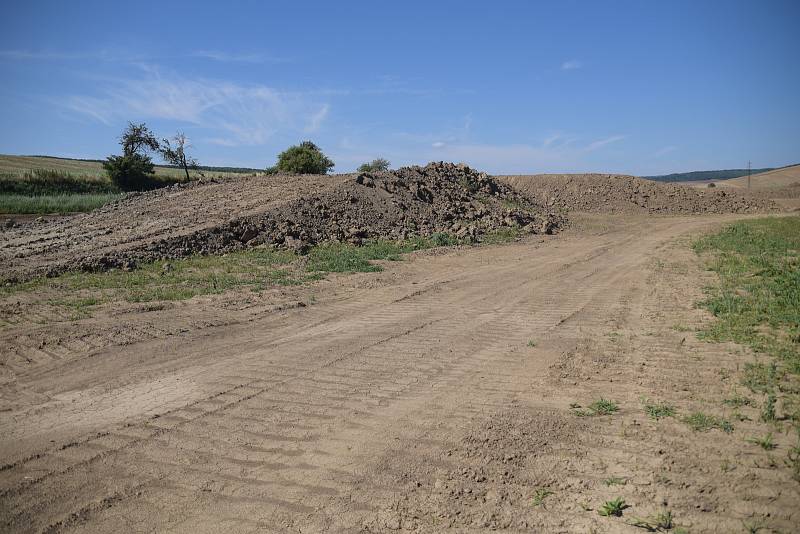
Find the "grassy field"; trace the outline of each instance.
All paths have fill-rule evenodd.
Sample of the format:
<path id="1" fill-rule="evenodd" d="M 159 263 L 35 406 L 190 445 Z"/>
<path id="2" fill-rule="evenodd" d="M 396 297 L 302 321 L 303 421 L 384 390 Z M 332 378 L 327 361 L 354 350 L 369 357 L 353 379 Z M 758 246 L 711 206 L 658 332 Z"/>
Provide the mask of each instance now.
<path id="1" fill-rule="evenodd" d="M 758 401 L 741 398 L 729 399 L 730 403 L 760 402 L 761 420 L 779 431 L 785 430 L 784 423 L 795 429 L 800 439 L 800 217 L 780 217 L 739 222 L 726 228 L 721 232 L 695 242 L 695 250 L 707 259 L 709 269 L 719 274 L 719 284 L 707 289 L 708 298 L 699 304 L 713 313 L 717 320 L 698 335 L 710 341 L 731 341 L 750 347 L 756 355 L 755 361 L 745 364 L 740 382 L 758 397 Z M 787 462 L 791 463 L 796 477 L 800 481 L 800 444 L 788 452 Z"/>
<path id="2" fill-rule="evenodd" d="M 119 192 L 107 177 L 100 161 L 77 160 L 39 156 L 18 156 L 0 155 L 0 214 L 26 214 L 69 213 L 90 211 L 119 197 Z M 183 170 L 169 167 L 155 166 L 156 177 L 167 184 L 182 181 L 185 177 Z M 208 168 L 203 171 L 205 175 L 224 178 L 253 172 L 253 169 L 239 169 L 235 171 Z"/>
<path id="3" fill-rule="evenodd" d="M 0 194 L 0 214 L 42 214 L 87 212 L 102 206 L 114 200 L 121 198 L 122 194 L 106 193 L 93 194 L 71 194 L 35 195 Z"/>

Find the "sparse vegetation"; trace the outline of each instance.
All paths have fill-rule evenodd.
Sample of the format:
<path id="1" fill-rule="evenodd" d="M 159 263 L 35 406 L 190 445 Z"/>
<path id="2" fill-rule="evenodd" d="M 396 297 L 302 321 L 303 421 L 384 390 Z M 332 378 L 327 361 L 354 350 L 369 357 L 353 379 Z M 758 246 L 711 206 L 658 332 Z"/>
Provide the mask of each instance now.
<path id="1" fill-rule="evenodd" d="M 759 438 L 751 438 L 747 440 L 748 442 L 759 445 L 765 450 L 774 450 L 777 446 L 773 440 L 773 434 L 769 432 L 766 436 Z"/>
<path id="2" fill-rule="evenodd" d="M 417 238 L 404 241 L 376 240 L 368 242 L 361 246 L 339 243 L 323 244 L 312 249 L 308 255 L 308 270 L 313 271 L 338 272 L 374 272 L 382 270 L 381 266 L 371 263 L 376 260 L 382 260 L 397 261 L 401 254 L 433 247 L 453 245 L 460 241 L 448 234 L 435 234 L 428 238 Z"/>
<path id="3" fill-rule="evenodd" d="M 606 399 L 601 398 L 589 405 L 587 410 L 581 410 L 579 405 L 574 405 L 574 414 L 580 416 L 595 416 L 610 415 L 617 412 L 619 409 L 618 405 L 614 402 Z"/>
<path id="4" fill-rule="evenodd" d="M 327 157 L 316 144 L 310 141 L 305 141 L 300 144 L 292 146 L 287 149 L 278 155 L 278 160 L 276 166 L 267 168 L 267 173 L 308 174 L 327 174 L 334 168 L 334 162 Z"/>
<path id="5" fill-rule="evenodd" d="M 693 430 L 702 432 L 714 429 L 718 429 L 728 433 L 733 432 L 734 428 L 730 422 L 722 418 L 700 412 L 695 412 L 683 418 L 683 422 L 690 426 Z"/>
<path id="6" fill-rule="evenodd" d="M 359 172 L 369 172 L 388 171 L 390 167 L 390 162 L 383 158 L 377 158 L 368 163 L 365 163 L 359 166 L 357 170 Z"/>
<path id="7" fill-rule="evenodd" d="M 753 399 L 737 394 L 732 397 L 724 400 L 722 404 L 735 408 L 752 405 Z"/>
<path id="8" fill-rule="evenodd" d="M 772 394 L 769 394 L 766 399 L 760 415 L 761 420 L 765 422 L 774 422 L 776 419 L 775 407 L 776 401 L 776 395 Z"/>
<path id="9" fill-rule="evenodd" d="M 528 347 L 532 348 L 536 347 L 536 343 L 532 340 L 528 340 L 527 345 Z"/>
<path id="10" fill-rule="evenodd" d="M 602 506 L 598 510 L 599 515 L 608 517 L 613 516 L 617 517 L 622 516 L 625 509 L 629 507 L 621 497 L 618 497 L 614 499 L 604 502 Z"/>
<path id="11" fill-rule="evenodd" d="M 670 510 L 665 510 L 650 518 L 638 518 L 634 517 L 628 522 L 633 526 L 644 529 L 650 532 L 658 532 L 671 530 L 675 527 L 673 517 Z"/>
<path id="12" fill-rule="evenodd" d="M 553 492 L 546 488 L 540 488 L 535 491 L 532 501 L 534 506 L 543 506 L 546 498 L 554 494 Z"/>
<path id="13" fill-rule="evenodd" d="M 607 486 L 620 485 L 626 485 L 627 483 L 627 479 L 622 478 L 618 477 L 611 477 L 604 480 L 604 484 Z"/>
<path id="14" fill-rule="evenodd" d="M 667 417 L 673 417 L 676 415 L 676 411 L 674 407 L 665 403 L 654 403 L 646 402 L 644 406 L 645 411 L 650 418 L 657 420 Z"/>

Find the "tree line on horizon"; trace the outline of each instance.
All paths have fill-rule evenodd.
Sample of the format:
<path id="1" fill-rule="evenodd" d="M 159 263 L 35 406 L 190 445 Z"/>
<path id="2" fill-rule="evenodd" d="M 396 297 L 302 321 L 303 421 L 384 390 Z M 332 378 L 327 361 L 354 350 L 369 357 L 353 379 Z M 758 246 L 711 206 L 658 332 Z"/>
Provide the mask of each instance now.
<path id="1" fill-rule="evenodd" d="M 155 178 L 155 165 L 152 160 L 152 155 L 159 155 L 167 164 L 184 169 L 186 181 L 191 180 L 189 170 L 199 171 L 201 167 L 196 159 L 186 152 L 191 146 L 185 134 L 178 132 L 174 137 L 158 139 L 145 123 L 138 123 L 129 122 L 119 139 L 122 150 L 122 155 L 110 155 L 102 164 L 112 182 L 122 191 L 138 191 L 156 188 L 164 184 Z M 313 141 L 304 141 L 299 144 L 291 146 L 278 155 L 276 164 L 265 169 L 266 174 L 328 174 L 336 165 Z M 377 158 L 358 167 L 358 172 L 373 172 L 389 170 L 390 162 L 383 158 Z"/>

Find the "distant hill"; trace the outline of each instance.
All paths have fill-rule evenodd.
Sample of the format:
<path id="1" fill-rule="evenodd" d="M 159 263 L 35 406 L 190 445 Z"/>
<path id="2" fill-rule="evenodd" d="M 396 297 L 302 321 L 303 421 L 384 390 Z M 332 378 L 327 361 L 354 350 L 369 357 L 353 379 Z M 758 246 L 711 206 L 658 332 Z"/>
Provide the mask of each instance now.
<path id="1" fill-rule="evenodd" d="M 727 170 L 695 171 L 683 173 L 675 173 L 666 175 L 650 176 L 641 176 L 645 179 L 662 182 L 688 182 L 693 181 L 726 180 L 745 176 L 749 173 L 747 169 L 729 169 Z M 754 175 L 760 173 L 771 171 L 777 168 L 762 168 L 760 169 L 751 169 L 749 172 Z"/>
<path id="2" fill-rule="evenodd" d="M 800 183 L 800 165 L 794 165 L 771 170 L 763 173 L 753 174 L 750 181 L 752 189 L 768 189 L 795 186 Z M 744 188 L 748 187 L 746 176 L 720 182 L 719 185 L 731 187 Z"/>

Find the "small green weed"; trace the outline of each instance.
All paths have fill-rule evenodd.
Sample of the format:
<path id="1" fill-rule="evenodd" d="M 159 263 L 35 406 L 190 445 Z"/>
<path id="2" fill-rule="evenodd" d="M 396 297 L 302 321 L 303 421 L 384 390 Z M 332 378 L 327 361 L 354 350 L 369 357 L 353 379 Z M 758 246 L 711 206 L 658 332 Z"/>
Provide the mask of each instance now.
<path id="1" fill-rule="evenodd" d="M 769 433 L 765 436 L 760 438 L 751 438 L 747 439 L 748 442 L 759 445 L 765 450 L 774 450 L 778 446 L 773 442 L 773 433 Z"/>
<path id="2" fill-rule="evenodd" d="M 527 346 L 532 348 L 535 347 L 536 347 L 536 343 L 532 340 L 530 340 L 527 342 Z"/>
<path id="3" fill-rule="evenodd" d="M 742 396 L 736 393 L 733 397 L 723 400 L 724 405 L 736 408 L 744 406 L 748 406 L 752 405 L 753 400 L 748 397 Z"/>
<path id="4" fill-rule="evenodd" d="M 546 498 L 554 494 L 555 493 L 546 488 L 540 488 L 536 490 L 532 499 L 533 506 L 543 506 Z"/>
<path id="5" fill-rule="evenodd" d="M 629 507 L 621 497 L 616 498 L 605 502 L 598 510 L 599 515 L 608 517 L 610 516 L 614 516 L 618 517 L 623 515 L 623 510 Z"/>
<path id="6" fill-rule="evenodd" d="M 620 485 L 626 485 L 627 483 L 627 479 L 622 478 L 618 477 L 611 477 L 609 478 L 604 480 L 604 484 L 607 486 Z"/>
<path id="7" fill-rule="evenodd" d="M 775 410 L 776 398 L 775 394 L 769 394 L 765 402 L 760 415 L 762 421 L 767 422 L 774 422 L 776 419 L 776 414 Z"/>
<path id="8" fill-rule="evenodd" d="M 578 416 L 595 416 L 610 415 L 618 411 L 619 407 L 615 402 L 601 398 L 599 400 L 595 401 L 589 405 L 587 410 L 575 409 L 573 413 Z M 576 404 L 573 408 L 579 408 L 580 406 Z"/>
<path id="9" fill-rule="evenodd" d="M 644 409 L 649 417 L 656 420 L 667 417 L 673 417 L 676 415 L 676 411 L 674 407 L 665 403 L 645 403 Z"/>
<path id="10" fill-rule="evenodd" d="M 649 532 L 657 532 L 670 530 L 675 527 L 671 511 L 667 510 L 659 513 L 655 516 L 651 518 L 638 518 L 634 517 L 628 522 L 633 526 L 647 530 Z"/>

